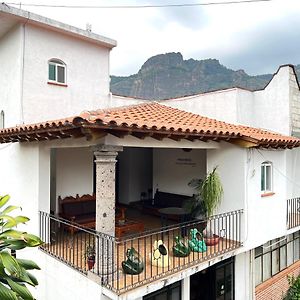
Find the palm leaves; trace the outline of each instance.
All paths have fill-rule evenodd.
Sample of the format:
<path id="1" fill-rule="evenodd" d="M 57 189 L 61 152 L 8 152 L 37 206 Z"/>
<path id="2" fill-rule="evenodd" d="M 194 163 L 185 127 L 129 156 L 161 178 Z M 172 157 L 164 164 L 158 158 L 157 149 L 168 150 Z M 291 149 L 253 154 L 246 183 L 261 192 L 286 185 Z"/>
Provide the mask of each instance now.
<path id="1" fill-rule="evenodd" d="M 9 250 L 19 250 L 28 247 L 35 247 L 41 245 L 42 241 L 37 236 L 13 229 L 19 224 L 24 224 L 29 221 L 29 218 L 22 216 L 13 217 L 8 214 L 13 211 L 20 208 L 16 206 L 9 205 L 4 208 L 10 198 L 7 194 L 6 196 L 0 196 L 0 221 L 0 299 L 7 300 L 22 300 L 20 299 L 29 300 L 34 299 L 32 295 L 26 286 L 28 284 L 35 287 L 38 283 L 37 279 L 27 270 L 39 269 L 37 264 L 30 260 L 18 259 L 12 256 Z"/>
<path id="2" fill-rule="evenodd" d="M 207 215 L 211 216 L 216 208 L 220 203 L 223 196 L 223 189 L 221 181 L 219 175 L 216 171 L 218 167 L 214 167 L 213 171 L 207 174 L 204 180 L 198 179 L 194 179 L 188 184 L 195 189 L 196 193 L 196 202 L 198 203 L 202 202 L 205 208 Z"/>

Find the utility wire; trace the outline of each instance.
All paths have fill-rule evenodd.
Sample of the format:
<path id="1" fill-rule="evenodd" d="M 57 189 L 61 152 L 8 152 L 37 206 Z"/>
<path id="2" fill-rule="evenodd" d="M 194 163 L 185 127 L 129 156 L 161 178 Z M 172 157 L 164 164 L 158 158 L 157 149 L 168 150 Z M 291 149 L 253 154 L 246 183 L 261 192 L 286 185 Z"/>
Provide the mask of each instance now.
<path id="1" fill-rule="evenodd" d="M 247 3 L 270 2 L 275 0 L 239 0 L 237 1 L 214 2 L 194 3 L 173 4 L 153 5 L 121 5 L 109 6 L 89 5 L 91 6 L 85 5 L 66 5 L 44 4 L 29 3 L 15 2 L 3 2 L 3 4 L 13 5 L 20 6 L 43 7 L 54 8 L 77 8 L 84 9 L 82 8 L 103 9 L 132 9 L 155 8 L 161 8 L 184 7 L 190 7 L 203 6 L 222 5 L 243 4 Z"/>

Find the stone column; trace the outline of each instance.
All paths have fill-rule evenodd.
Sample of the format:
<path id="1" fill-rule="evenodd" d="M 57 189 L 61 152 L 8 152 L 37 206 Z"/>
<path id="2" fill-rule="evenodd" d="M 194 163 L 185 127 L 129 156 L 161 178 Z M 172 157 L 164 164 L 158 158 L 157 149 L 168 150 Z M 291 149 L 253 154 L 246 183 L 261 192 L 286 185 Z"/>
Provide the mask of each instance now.
<path id="1" fill-rule="evenodd" d="M 116 158 L 119 151 L 122 151 L 122 147 L 117 146 L 103 145 L 99 145 L 94 147 L 93 151 L 94 151 L 96 167 L 96 230 L 103 233 L 107 234 L 111 236 L 115 236 L 115 170 Z"/>
<path id="2" fill-rule="evenodd" d="M 117 262 L 114 256 L 116 249 L 116 245 L 114 240 L 115 232 L 115 170 L 116 158 L 118 154 L 118 151 L 122 151 L 122 147 L 111 146 L 107 145 L 100 145 L 93 147 L 95 157 L 96 169 L 96 231 L 101 232 L 97 236 L 95 244 L 96 256 L 96 260 L 94 270 L 97 274 L 101 275 L 102 280 L 110 281 L 114 279 L 112 274 L 117 270 Z M 106 234 L 101 236 L 101 233 Z M 108 235 L 111 237 L 105 236 Z"/>

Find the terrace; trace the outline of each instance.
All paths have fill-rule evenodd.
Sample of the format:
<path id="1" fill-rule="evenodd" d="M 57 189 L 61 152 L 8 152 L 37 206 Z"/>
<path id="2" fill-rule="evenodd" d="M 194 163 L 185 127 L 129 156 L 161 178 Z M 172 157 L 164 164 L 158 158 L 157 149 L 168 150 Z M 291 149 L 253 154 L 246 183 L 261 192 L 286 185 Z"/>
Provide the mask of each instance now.
<path id="1" fill-rule="evenodd" d="M 287 200 L 287 228 L 290 229 L 300 226 L 300 198 L 293 198 Z"/>
<path id="2" fill-rule="evenodd" d="M 183 270 L 232 252 L 242 246 L 241 239 L 241 230 L 242 210 L 239 210 L 213 216 L 205 220 L 199 220 L 182 223 L 177 223 L 159 228 L 160 219 L 152 216 L 143 216 L 146 227 L 155 229 L 132 235 L 126 235 L 122 238 L 118 238 L 79 226 L 68 221 L 40 211 L 40 234 L 45 243 L 40 249 L 86 275 L 93 273 L 99 278 L 102 285 L 118 295 L 138 287 L 150 283 L 177 273 Z M 95 260 L 92 266 L 88 265 L 86 253 L 87 247 L 95 248 Z M 182 251 L 180 255 L 174 247 L 178 238 L 189 248 L 188 252 Z M 213 232 L 213 236 L 209 238 L 204 236 L 207 231 Z M 130 249 L 135 249 L 135 257 L 129 256 Z M 161 250 L 158 241 L 162 241 L 164 249 Z M 193 233 L 196 228 L 198 232 L 193 240 Z M 192 246 L 196 243 L 198 247 L 198 251 Z M 131 263 L 127 260 L 131 258 Z"/>

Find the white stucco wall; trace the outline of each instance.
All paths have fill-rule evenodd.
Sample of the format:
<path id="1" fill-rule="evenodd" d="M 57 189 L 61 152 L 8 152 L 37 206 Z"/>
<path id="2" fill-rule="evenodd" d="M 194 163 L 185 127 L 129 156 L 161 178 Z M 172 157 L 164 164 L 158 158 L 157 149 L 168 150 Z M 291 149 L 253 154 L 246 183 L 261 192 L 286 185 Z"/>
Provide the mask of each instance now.
<path id="1" fill-rule="evenodd" d="M 253 286 L 252 275 L 253 273 L 251 261 L 251 252 L 249 251 L 236 255 L 235 258 L 235 299 L 252 300 L 254 300 L 254 290 L 255 286 Z"/>
<path id="2" fill-rule="evenodd" d="M 110 95 L 109 99 L 107 103 L 107 107 L 120 107 L 125 106 L 139 104 L 147 103 L 151 102 L 148 100 L 144 100 L 136 98 L 119 96 L 118 95 L 110 94 Z"/>
<path id="3" fill-rule="evenodd" d="M 300 148 L 296 148 L 285 152 L 287 153 L 286 154 L 287 160 L 286 181 L 287 185 L 287 199 L 298 197 L 300 197 Z"/>
<path id="4" fill-rule="evenodd" d="M 70 196 L 76 196 L 76 194 L 82 195 L 85 194 L 92 194 L 93 190 L 93 154 L 92 150 L 88 147 L 82 147 L 78 148 L 62 148 L 56 149 L 56 198 L 59 196 L 63 197 Z"/>
<path id="5" fill-rule="evenodd" d="M 265 89 L 254 92 L 238 88 L 236 88 L 201 94 L 189 97 L 160 101 L 162 103 L 169 106 L 223 121 L 236 124 L 239 124 L 262 128 L 288 135 L 291 135 L 292 123 L 292 118 L 298 118 L 293 123 L 295 129 L 300 128 L 300 96 L 299 89 L 296 83 L 295 76 L 291 67 L 286 66 L 280 68 Z M 293 105 L 293 114 L 290 110 Z"/>
<path id="6" fill-rule="evenodd" d="M 22 207 L 22 211 L 16 211 L 16 213 L 29 217 L 31 220 L 26 226 L 20 227 L 27 231 L 30 231 L 37 234 L 38 232 L 39 186 L 40 182 L 39 177 L 39 148 L 36 143 L 22 144 L 15 143 L 13 144 L 0 145 L 0 163 L 1 167 L 0 178 L 0 191 L 1 195 L 9 194 L 11 197 L 10 204 L 20 206 Z"/>
<path id="7" fill-rule="evenodd" d="M 66 117 L 76 115 L 85 110 L 91 110 L 105 107 L 108 100 L 109 90 L 109 49 L 95 44 L 55 32 L 27 24 L 25 28 L 25 47 L 24 76 L 24 90 L 23 94 L 24 104 L 24 122 L 29 123 Z M 67 69 L 67 87 L 53 85 L 47 84 L 48 80 L 48 60 L 52 58 L 57 58 L 65 62 Z"/>
<path id="8" fill-rule="evenodd" d="M 20 88 L 21 84 L 22 46 L 22 26 L 15 26 L 0 39 L 0 63 L 1 67 L 0 78 L 0 111 L 4 109 L 5 117 L 5 126 L 8 127 L 14 126 L 21 123 L 21 115 Z"/>
<path id="9" fill-rule="evenodd" d="M 35 274 L 39 282 L 39 286 L 32 291 L 36 298 L 45 300 L 62 299 L 83 300 L 87 299 L 96 300 L 103 300 L 107 299 L 102 294 L 102 287 L 95 282 L 84 275 L 39 250 L 35 250 L 35 260 L 43 270 L 35 272 Z"/>
<path id="10" fill-rule="evenodd" d="M 248 223 L 246 228 L 245 247 L 249 249 L 254 248 L 272 239 L 285 235 L 287 231 L 286 222 L 286 207 L 287 191 L 286 168 L 286 152 L 282 150 L 277 151 L 259 150 L 253 150 L 248 152 L 247 183 L 247 188 L 246 207 Z M 266 197 L 261 197 L 261 192 L 260 188 L 261 184 L 261 165 L 265 160 L 273 163 L 273 190 L 274 194 Z"/>
<path id="11" fill-rule="evenodd" d="M 181 149 L 153 149 L 153 191 L 155 192 L 157 188 L 160 191 L 193 196 L 194 190 L 187 185 L 193 178 L 203 178 L 206 173 L 206 150 L 193 149 L 192 151 L 186 152 Z"/>
<path id="12" fill-rule="evenodd" d="M 244 209 L 244 205 L 246 189 L 245 185 L 246 179 L 246 150 L 230 144 L 221 141 L 222 146 L 220 149 L 210 150 L 207 151 L 207 168 L 208 172 L 212 171 L 215 166 L 217 166 L 217 171 L 220 177 L 223 186 L 224 194 L 221 204 L 217 209 L 216 213 L 227 212 L 242 209 Z"/>
<path id="13" fill-rule="evenodd" d="M 169 100 L 165 100 L 161 101 L 161 103 L 172 107 L 180 109 L 212 118 L 233 123 L 237 123 L 237 89 L 233 88 L 235 89 L 231 89 L 213 92 L 201 94 L 193 96 Z"/>
<path id="14" fill-rule="evenodd" d="M 255 112 L 255 116 L 253 119 L 253 126 L 262 128 L 288 135 L 291 134 L 290 104 L 290 88 L 289 84 L 290 72 L 290 67 L 284 67 L 279 69 L 278 73 L 276 74 L 268 85 L 264 90 L 254 92 L 254 96 L 253 111 Z"/>

